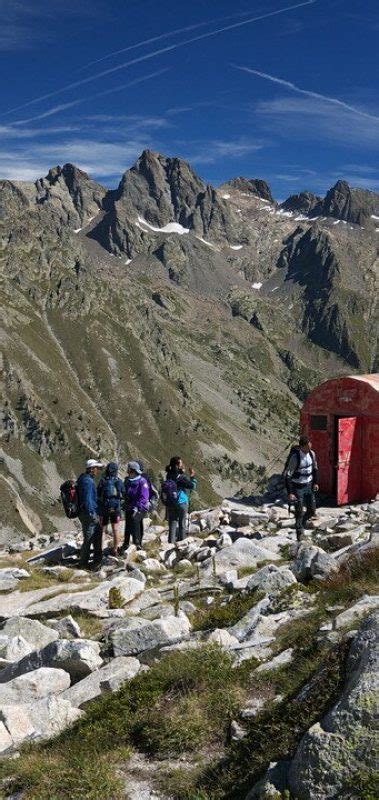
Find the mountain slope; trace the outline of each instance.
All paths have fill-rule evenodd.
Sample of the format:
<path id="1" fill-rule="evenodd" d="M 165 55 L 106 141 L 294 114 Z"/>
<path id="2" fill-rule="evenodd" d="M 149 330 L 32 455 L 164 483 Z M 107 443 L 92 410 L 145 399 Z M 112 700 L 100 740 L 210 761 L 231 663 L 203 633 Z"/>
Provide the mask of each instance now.
<path id="1" fill-rule="evenodd" d="M 230 185 L 228 193 L 206 185 L 185 162 L 146 151 L 122 178 L 117 190 L 108 192 L 71 164 L 55 168 L 34 184 L 0 181 L 0 260 L 4 314 L 3 344 L 4 386 L 1 498 L 5 514 L 4 540 L 20 529 L 25 535 L 67 525 L 56 502 L 60 480 L 79 471 L 88 453 L 121 460 L 141 456 L 156 474 L 175 450 L 199 467 L 202 502 L 243 487 L 248 491 L 255 487 L 261 470 L 281 463 L 283 452 L 297 431 L 299 403 L 310 388 L 332 373 L 374 369 L 377 357 L 376 231 L 326 220 L 311 221 L 303 214 L 285 210 L 255 194 Z"/>

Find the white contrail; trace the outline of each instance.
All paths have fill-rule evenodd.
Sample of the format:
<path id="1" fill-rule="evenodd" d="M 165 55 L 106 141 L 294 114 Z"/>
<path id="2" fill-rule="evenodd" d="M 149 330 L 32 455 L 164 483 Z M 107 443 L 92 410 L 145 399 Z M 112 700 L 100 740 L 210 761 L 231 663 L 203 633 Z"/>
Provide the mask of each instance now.
<path id="1" fill-rule="evenodd" d="M 56 106 L 42 113 L 26 119 L 15 121 L 17 122 L 12 123 L 11 127 L 21 126 L 31 122 L 46 118 L 56 114 L 68 108 L 114 93 L 141 83 L 154 78 L 170 70 L 168 67 L 156 71 L 147 75 L 139 77 L 121 85 L 78 99 L 68 103 Z"/>
<path id="2" fill-rule="evenodd" d="M 162 34 L 140 41 L 134 44 L 111 52 L 99 58 L 92 61 L 81 67 L 79 71 L 81 71 L 111 58 L 153 43 L 159 41 L 184 33 L 186 33 L 204 27 L 232 19 L 249 17 L 251 11 L 246 12 L 225 16 L 213 18 L 206 21 L 189 25 L 162 33 Z"/>
<path id="3" fill-rule="evenodd" d="M 360 116 L 377 121 L 379 121 L 379 117 L 364 111 L 341 100 L 332 96 L 322 94 L 309 90 L 303 89 L 291 82 L 251 68 L 244 66 L 233 64 L 231 66 L 236 69 L 252 74 L 279 85 L 283 86 L 288 89 L 297 93 L 335 105 Z"/>
<path id="4" fill-rule="evenodd" d="M 97 80 L 108 75 L 115 73 L 130 66 L 149 60 L 158 56 L 178 49 L 187 45 L 213 37 L 222 33 L 242 27 L 264 19 L 282 14 L 289 11 L 314 4 L 317 0 L 304 0 L 303 2 L 257 16 L 210 31 L 195 37 L 190 38 L 151 52 L 144 55 L 75 82 L 66 85 L 54 91 L 33 99 L 16 107 L 12 108 L 0 115 L 5 116 L 9 114 L 62 93 Z"/>

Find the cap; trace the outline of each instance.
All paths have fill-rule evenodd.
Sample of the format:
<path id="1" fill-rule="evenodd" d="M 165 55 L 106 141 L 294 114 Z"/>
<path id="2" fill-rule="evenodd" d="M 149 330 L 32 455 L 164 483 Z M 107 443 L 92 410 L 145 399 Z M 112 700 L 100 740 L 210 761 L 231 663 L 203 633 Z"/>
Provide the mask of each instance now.
<path id="1" fill-rule="evenodd" d="M 103 467 L 103 466 L 102 462 L 101 462 L 96 459 L 88 459 L 86 462 L 86 467 L 87 469 L 97 467 Z"/>
<path id="2" fill-rule="evenodd" d="M 142 471 L 139 463 L 135 461 L 130 461 L 127 466 L 128 470 L 132 470 L 139 474 L 142 474 Z"/>

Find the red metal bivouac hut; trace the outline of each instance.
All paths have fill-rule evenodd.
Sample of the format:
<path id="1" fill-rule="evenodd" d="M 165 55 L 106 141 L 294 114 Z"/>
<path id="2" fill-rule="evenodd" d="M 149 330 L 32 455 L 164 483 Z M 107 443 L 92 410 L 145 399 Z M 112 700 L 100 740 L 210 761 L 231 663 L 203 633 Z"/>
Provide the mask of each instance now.
<path id="1" fill-rule="evenodd" d="M 366 502 L 375 498 L 379 491 L 379 374 L 359 376 L 345 376 L 327 381 L 312 391 L 306 401 L 301 412 L 301 431 L 309 436 L 317 456 L 320 472 L 320 490 L 335 497 L 338 505 L 357 502 Z"/>

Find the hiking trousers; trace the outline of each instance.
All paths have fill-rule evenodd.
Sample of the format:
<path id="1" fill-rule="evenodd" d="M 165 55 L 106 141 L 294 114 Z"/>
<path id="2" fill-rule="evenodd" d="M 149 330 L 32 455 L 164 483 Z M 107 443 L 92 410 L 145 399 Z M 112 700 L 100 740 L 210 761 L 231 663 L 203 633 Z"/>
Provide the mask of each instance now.
<path id="1" fill-rule="evenodd" d="M 304 528 L 307 522 L 316 512 L 316 504 L 315 495 L 311 484 L 306 486 L 295 486 L 293 487 L 297 500 L 295 505 L 296 531 L 298 541 L 304 532 Z"/>
<path id="2" fill-rule="evenodd" d="M 91 548 L 93 545 L 93 558 L 94 564 L 99 564 L 102 559 L 102 528 L 98 519 L 91 516 L 86 512 L 80 512 L 78 517 L 82 526 L 83 538 L 83 542 L 80 554 L 80 564 L 83 566 L 88 566 Z"/>
<path id="3" fill-rule="evenodd" d="M 130 542 L 130 538 L 137 547 L 141 547 L 143 530 L 143 520 L 145 516 L 145 512 L 141 511 L 134 512 L 132 511 L 125 511 L 125 525 L 123 549 L 128 549 Z"/>
<path id="4" fill-rule="evenodd" d="M 185 539 L 187 534 L 188 507 L 188 503 L 181 503 L 174 506 L 168 506 L 167 511 L 167 515 L 169 526 L 168 542 L 172 544 L 177 541 L 181 541 Z"/>

